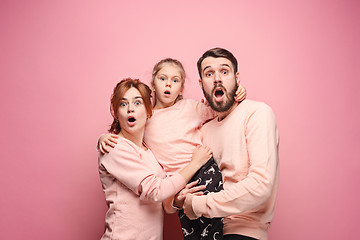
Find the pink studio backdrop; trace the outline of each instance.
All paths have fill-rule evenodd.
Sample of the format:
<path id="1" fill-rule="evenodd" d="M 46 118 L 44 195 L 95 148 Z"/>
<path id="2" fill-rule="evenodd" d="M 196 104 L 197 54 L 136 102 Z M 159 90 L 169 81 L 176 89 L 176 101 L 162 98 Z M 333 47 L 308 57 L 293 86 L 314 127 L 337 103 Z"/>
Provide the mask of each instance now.
<path id="1" fill-rule="evenodd" d="M 281 139 L 280 147 L 281 177 L 274 220 L 270 232 L 270 239 L 352 239 L 360 234 L 359 222 L 360 202 L 359 124 L 360 52 L 359 47 L 360 3 L 354 0 L 303 1 L 118 1 L 1 1 L 0 5 L 1 155 L 0 239 L 99 239 L 102 234 L 106 207 L 97 170 L 97 153 L 95 149 L 97 137 L 106 130 L 111 120 L 109 112 L 109 97 L 113 87 L 121 79 L 128 76 L 140 78 L 148 83 L 153 65 L 163 57 L 174 57 L 183 62 L 188 74 L 185 97 L 200 99 L 202 94 L 197 82 L 196 61 L 205 50 L 217 46 L 229 49 L 238 58 L 242 83 L 247 89 L 249 98 L 267 102 L 276 113 Z M 176 217 L 166 217 L 165 239 L 182 239 Z"/>

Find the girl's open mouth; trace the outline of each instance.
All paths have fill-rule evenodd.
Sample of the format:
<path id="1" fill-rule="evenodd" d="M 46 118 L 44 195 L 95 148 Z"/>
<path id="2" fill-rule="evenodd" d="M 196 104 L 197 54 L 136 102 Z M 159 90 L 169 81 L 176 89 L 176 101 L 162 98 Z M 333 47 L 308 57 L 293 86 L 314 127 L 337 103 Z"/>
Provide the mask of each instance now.
<path id="1" fill-rule="evenodd" d="M 170 91 L 167 90 L 163 93 L 166 95 L 170 95 Z"/>

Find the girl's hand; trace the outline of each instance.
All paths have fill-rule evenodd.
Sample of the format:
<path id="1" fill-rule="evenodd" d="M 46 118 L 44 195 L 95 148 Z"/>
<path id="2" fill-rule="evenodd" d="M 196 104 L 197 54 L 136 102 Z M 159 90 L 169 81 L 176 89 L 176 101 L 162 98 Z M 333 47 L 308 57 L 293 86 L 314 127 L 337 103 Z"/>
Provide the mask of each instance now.
<path id="1" fill-rule="evenodd" d="M 196 185 L 198 182 L 198 180 L 196 180 L 186 185 L 186 187 L 176 194 L 174 200 L 173 204 L 176 208 L 180 208 L 180 210 L 183 206 L 186 195 L 186 194 L 191 193 L 196 195 L 199 196 L 203 195 L 202 189 L 203 190 L 207 187 L 204 185 L 196 186 Z"/>
<path id="2" fill-rule="evenodd" d="M 236 102 L 240 102 L 244 100 L 246 97 L 247 93 L 245 88 L 244 88 L 240 83 L 236 92 L 235 99 Z"/>
<path id="3" fill-rule="evenodd" d="M 209 147 L 205 146 L 200 146 L 200 145 L 196 147 L 192 154 L 192 157 L 191 164 L 196 164 L 199 168 L 205 164 L 212 156 L 212 152 Z"/>
<path id="4" fill-rule="evenodd" d="M 208 106 L 206 107 L 210 106 L 206 99 L 201 99 L 201 103 L 204 103 L 206 105 L 204 106 Z"/>
<path id="5" fill-rule="evenodd" d="M 110 134 L 111 133 L 107 134 L 102 134 L 99 138 L 98 142 L 97 147 L 102 154 L 109 153 L 109 151 L 112 150 L 108 147 L 114 148 L 116 143 L 117 143 L 117 138 L 118 140 L 119 136 L 115 134 Z"/>

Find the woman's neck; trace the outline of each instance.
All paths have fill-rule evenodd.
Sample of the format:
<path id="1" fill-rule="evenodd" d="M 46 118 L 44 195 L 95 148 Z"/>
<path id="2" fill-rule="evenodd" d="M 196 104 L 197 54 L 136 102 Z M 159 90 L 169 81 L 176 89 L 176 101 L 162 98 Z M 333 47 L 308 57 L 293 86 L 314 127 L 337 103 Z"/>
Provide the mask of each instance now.
<path id="1" fill-rule="evenodd" d="M 127 132 L 122 129 L 119 134 L 121 136 L 132 142 L 136 145 L 143 148 L 147 148 L 143 145 L 143 142 L 144 130 L 142 130 L 137 133 L 131 133 Z"/>

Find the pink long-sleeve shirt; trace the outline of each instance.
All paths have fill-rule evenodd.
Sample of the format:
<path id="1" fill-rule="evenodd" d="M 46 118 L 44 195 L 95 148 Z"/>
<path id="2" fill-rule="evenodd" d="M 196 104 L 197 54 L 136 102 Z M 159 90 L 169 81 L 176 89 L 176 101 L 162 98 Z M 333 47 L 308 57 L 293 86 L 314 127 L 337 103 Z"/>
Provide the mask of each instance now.
<path id="1" fill-rule="evenodd" d="M 170 107 L 161 109 L 155 109 L 151 118 L 147 120 L 145 131 L 144 140 L 150 148 L 158 161 L 164 168 L 168 175 L 172 175 L 181 170 L 189 163 L 192 157 L 192 153 L 196 146 L 201 145 L 201 133 L 200 128 L 204 122 L 215 117 L 215 113 L 212 109 L 197 101 L 190 99 L 183 99 Z"/>
<path id="2" fill-rule="evenodd" d="M 279 169 L 278 149 L 279 137 L 275 117 L 270 107 L 263 103 L 250 100 L 244 100 L 224 119 L 220 121 L 216 118 L 206 124 L 202 127 L 203 139 L 204 144 L 208 146 L 212 149 L 214 158 L 219 166 L 223 176 L 224 183 L 222 191 L 202 196 L 195 196 L 191 202 L 193 210 L 197 216 L 214 217 L 224 217 L 224 234 L 241 234 L 263 240 L 267 238 L 267 231 L 273 218 L 275 201 L 278 187 Z"/>
<path id="3" fill-rule="evenodd" d="M 106 228 L 102 239 L 115 239 L 158 240 L 162 239 L 163 218 L 163 214 L 161 201 L 173 195 L 186 185 L 184 178 L 179 174 L 175 174 L 171 177 L 167 177 L 163 169 L 159 164 L 150 150 L 145 150 L 125 138 L 119 137 L 119 141 L 109 154 L 99 155 L 99 173 L 105 195 L 105 198 L 109 208 L 105 217 L 105 224 Z"/>

